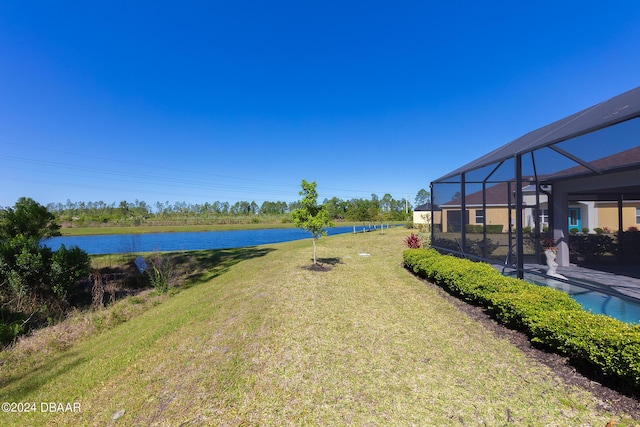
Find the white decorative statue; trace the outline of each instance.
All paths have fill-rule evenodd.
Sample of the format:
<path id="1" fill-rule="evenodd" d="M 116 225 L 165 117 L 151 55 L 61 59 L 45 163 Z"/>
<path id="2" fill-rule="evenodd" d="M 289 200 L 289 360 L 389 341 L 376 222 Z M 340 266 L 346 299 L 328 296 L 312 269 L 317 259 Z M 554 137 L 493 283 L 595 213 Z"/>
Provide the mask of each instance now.
<path id="1" fill-rule="evenodd" d="M 546 249 L 545 254 L 547 261 L 548 270 L 546 274 L 549 276 L 566 279 L 566 277 L 556 272 L 558 265 L 556 261 L 556 252 L 550 249 Z"/>

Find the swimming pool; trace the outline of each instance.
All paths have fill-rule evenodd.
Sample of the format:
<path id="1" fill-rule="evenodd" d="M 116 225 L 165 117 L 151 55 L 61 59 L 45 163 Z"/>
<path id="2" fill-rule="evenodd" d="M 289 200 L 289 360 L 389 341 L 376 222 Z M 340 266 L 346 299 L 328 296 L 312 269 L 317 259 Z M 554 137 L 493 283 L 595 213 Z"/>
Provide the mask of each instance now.
<path id="1" fill-rule="evenodd" d="M 607 289 L 602 285 L 595 282 L 589 282 L 581 279 L 580 284 L 570 283 L 530 273 L 525 273 L 524 280 L 537 285 L 550 287 L 566 293 L 581 305 L 585 310 L 598 314 L 603 314 L 617 319 L 627 323 L 640 323 L 640 303 L 630 298 L 605 292 Z M 515 276 L 515 272 L 510 272 L 505 275 Z"/>

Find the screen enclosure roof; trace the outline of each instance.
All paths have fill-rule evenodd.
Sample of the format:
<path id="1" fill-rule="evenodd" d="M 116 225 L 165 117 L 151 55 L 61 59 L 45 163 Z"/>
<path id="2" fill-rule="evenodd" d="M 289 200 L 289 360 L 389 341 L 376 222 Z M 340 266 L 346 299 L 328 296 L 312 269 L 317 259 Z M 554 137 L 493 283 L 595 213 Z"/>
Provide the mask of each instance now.
<path id="1" fill-rule="evenodd" d="M 562 119 L 528 133 L 485 155 L 457 169 L 433 182 L 442 182 L 458 175 L 494 164 L 547 147 L 551 147 L 559 143 L 623 122 L 640 117 L 640 87 L 633 89 Z"/>

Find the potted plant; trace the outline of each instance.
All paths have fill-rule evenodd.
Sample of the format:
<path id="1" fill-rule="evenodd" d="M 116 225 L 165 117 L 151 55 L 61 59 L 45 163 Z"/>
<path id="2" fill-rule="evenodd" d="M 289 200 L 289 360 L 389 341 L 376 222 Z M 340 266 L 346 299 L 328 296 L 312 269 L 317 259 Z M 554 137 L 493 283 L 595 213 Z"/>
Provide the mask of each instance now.
<path id="1" fill-rule="evenodd" d="M 554 237 L 549 236 L 545 236 L 542 240 L 542 246 L 544 251 L 550 250 L 557 254 L 557 247 L 553 238 Z"/>

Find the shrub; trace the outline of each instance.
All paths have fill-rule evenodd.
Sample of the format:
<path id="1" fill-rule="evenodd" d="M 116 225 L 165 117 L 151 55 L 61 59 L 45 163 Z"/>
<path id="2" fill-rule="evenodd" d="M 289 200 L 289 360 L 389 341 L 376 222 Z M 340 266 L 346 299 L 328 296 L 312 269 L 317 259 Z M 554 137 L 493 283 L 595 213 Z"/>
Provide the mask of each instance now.
<path id="1" fill-rule="evenodd" d="M 572 254 L 585 257 L 585 260 L 592 261 L 596 257 L 602 256 L 606 253 L 612 253 L 615 251 L 613 239 L 609 235 L 599 234 L 595 235 L 571 235 L 569 239 L 569 244 Z"/>
<path id="2" fill-rule="evenodd" d="M 81 278 L 87 275 L 89 268 L 89 255 L 78 247 L 66 248 L 63 244 L 57 252 L 46 246 L 46 238 L 59 235 L 60 226 L 55 221 L 55 217 L 43 206 L 29 198 L 20 198 L 12 208 L 0 208 L 0 303 L 2 303 L 0 342 L 22 333 L 62 315 L 68 305 L 67 294 L 76 288 Z M 4 310 L 8 315 L 23 316 L 27 319 L 19 323 L 6 322 Z"/>
<path id="3" fill-rule="evenodd" d="M 439 248 L 440 250 L 457 251 L 461 251 L 461 246 L 459 240 L 441 237 L 439 238 L 433 239 L 430 246 Z"/>
<path id="4" fill-rule="evenodd" d="M 466 224 L 466 229 L 467 233 L 477 233 L 475 234 L 483 233 L 483 224 Z M 493 234 L 502 233 L 503 226 L 499 224 L 486 225 L 486 232 L 489 234 Z"/>
<path id="5" fill-rule="evenodd" d="M 479 257 L 483 257 L 483 255 L 489 256 L 500 246 L 489 238 L 485 239 L 471 239 L 467 238 L 465 245 L 465 253 Z M 457 252 L 462 252 L 461 242 L 457 239 L 437 238 L 431 242 L 431 246 L 442 251 L 454 253 Z M 485 248 L 485 252 L 483 254 L 483 247 Z"/>
<path id="6" fill-rule="evenodd" d="M 0 343 L 8 343 L 12 341 L 24 332 L 24 328 L 22 323 L 20 322 L 4 323 L 0 320 Z"/>
<path id="7" fill-rule="evenodd" d="M 579 231 L 579 229 L 577 228 L 572 228 L 569 230 L 570 234 L 574 235 L 578 233 Z"/>
<path id="8" fill-rule="evenodd" d="M 617 244 L 615 250 L 616 255 L 620 258 L 623 263 L 628 264 L 635 264 L 640 263 L 640 232 L 634 231 L 625 231 L 627 232 L 617 233 Z"/>
<path id="9" fill-rule="evenodd" d="M 63 243 L 57 251 L 52 253 L 51 264 L 51 288 L 55 295 L 60 299 L 65 300 L 67 295 L 80 280 L 81 278 L 85 277 L 89 274 L 90 266 L 90 259 L 88 254 L 77 246 L 73 246 L 67 249 Z"/>
<path id="10" fill-rule="evenodd" d="M 597 228 L 594 228 L 594 232 L 598 235 L 602 235 L 604 233 L 604 229 L 599 227 L 595 227 Z"/>
<path id="11" fill-rule="evenodd" d="M 484 255 L 489 256 L 497 249 L 499 245 L 491 240 L 492 239 L 486 238 L 488 239 L 479 239 L 475 240 L 471 239 L 466 239 L 466 253 L 479 257 L 483 257 Z M 483 254 L 483 247 L 485 248 L 485 252 Z"/>
<path id="12" fill-rule="evenodd" d="M 579 304 L 563 292 L 503 276 L 490 265 L 440 254 L 432 249 L 408 249 L 402 254 L 405 266 L 419 276 L 439 285 L 452 294 L 472 303 L 485 307 L 494 318 L 508 326 L 521 330 L 528 334 L 532 342 L 566 356 L 578 367 L 589 370 L 601 379 L 621 389 L 635 394 L 640 393 L 640 325 L 630 325 L 609 317 L 585 312 Z"/>
<path id="13" fill-rule="evenodd" d="M 587 234 L 588 234 L 590 230 L 589 229 L 588 227 L 583 227 L 582 229 L 582 233 Z"/>
<path id="14" fill-rule="evenodd" d="M 503 227 L 503 225 L 499 224 L 495 224 L 497 225 L 487 225 L 487 233 L 495 234 L 502 233 Z"/>
<path id="15" fill-rule="evenodd" d="M 405 238 L 404 242 L 408 248 L 414 248 L 412 249 L 420 248 L 422 245 L 422 241 L 419 236 L 416 235 L 412 233 L 412 234 Z"/>
<path id="16" fill-rule="evenodd" d="M 163 293 L 167 291 L 169 287 L 174 285 L 177 274 L 172 262 L 169 258 L 157 253 L 150 258 L 151 269 L 149 272 L 150 282 L 156 291 Z"/>
<path id="17" fill-rule="evenodd" d="M 474 224 L 466 224 L 466 232 L 469 233 L 482 233 L 483 231 L 482 225 Z"/>

